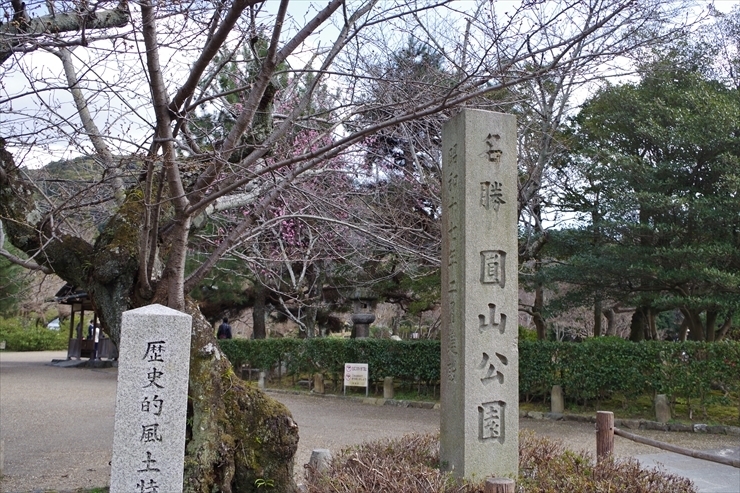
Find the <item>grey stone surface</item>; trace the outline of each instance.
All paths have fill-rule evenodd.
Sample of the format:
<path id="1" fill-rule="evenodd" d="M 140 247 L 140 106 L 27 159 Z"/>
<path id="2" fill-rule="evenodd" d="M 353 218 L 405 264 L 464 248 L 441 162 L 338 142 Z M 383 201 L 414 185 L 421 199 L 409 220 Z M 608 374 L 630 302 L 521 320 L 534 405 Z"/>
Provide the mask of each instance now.
<path id="1" fill-rule="evenodd" d="M 319 373 L 318 373 L 314 375 L 313 387 L 313 391 L 314 393 L 323 394 L 325 393 L 324 378 L 323 374 Z"/>
<path id="2" fill-rule="evenodd" d="M 192 320 L 191 316 L 160 305 L 151 305 L 123 313 L 115 413 L 110 493 L 143 491 L 182 492 L 188 380 Z"/>
<path id="3" fill-rule="evenodd" d="M 311 454 L 310 459 L 308 463 L 313 472 L 321 473 L 329 469 L 332 460 L 332 456 L 330 450 L 326 449 L 314 449 Z"/>
<path id="4" fill-rule="evenodd" d="M 654 421 L 645 421 L 645 420 L 641 422 L 641 429 L 652 430 L 668 431 L 669 429 L 668 424 Z"/>
<path id="5" fill-rule="evenodd" d="M 631 429 L 634 430 L 639 429 L 640 425 L 640 420 L 622 419 L 623 420 L 615 420 L 615 424 L 618 426 L 621 426 L 627 429 Z M 618 421 L 618 425 L 616 422 Z"/>
<path id="6" fill-rule="evenodd" d="M 707 425 L 705 424 L 693 424 L 693 429 L 695 433 L 707 433 L 708 429 Z"/>
<path id="7" fill-rule="evenodd" d="M 655 399 L 655 410 L 656 420 L 662 423 L 666 423 L 672 419 L 670 405 L 667 396 L 664 394 L 658 394 Z"/>
<path id="8" fill-rule="evenodd" d="M 564 413 L 564 399 L 562 387 L 559 385 L 553 385 L 551 392 L 551 412 L 556 413 Z"/>
<path id="9" fill-rule="evenodd" d="M 394 390 L 393 377 L 385 377 L 384 380 L 383 394 L 385 399 L 394 399 Z"/>
<path id="10" fill-rule="evenodd" d="M 518 308 L 517 263 L 517 177 L 516 118 L 512 115 L 465 109 L 446 123 L 443 128 L 442 227 L 442 356 L 440 454 L 442 467 L 461 477 L 517 476 L 518 468 L 518 357 L 517 324 Z"/>
<path id="11" fill-rule="evenodd" d="M 726 427 L 725 427 L 721 425 L 708 425 L 706 429 L 707 433 L 718 434 L 726 434 Z"/>
<path id="12" fill-rule="evenodd" d="M 668 426 L 669 431 L 688 432 L 693 432 L 693 427 L 694 426 L 685 424 L 677 423 L 669 423 Z"/>

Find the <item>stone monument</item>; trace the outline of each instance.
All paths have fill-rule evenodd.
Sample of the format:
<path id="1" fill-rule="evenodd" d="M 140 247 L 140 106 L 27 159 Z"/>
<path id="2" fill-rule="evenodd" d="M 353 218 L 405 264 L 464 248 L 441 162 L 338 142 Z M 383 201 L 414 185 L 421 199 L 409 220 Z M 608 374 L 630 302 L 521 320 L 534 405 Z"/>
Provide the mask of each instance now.
<path id="1" fill-rule="evenodd" d="M 183 472 L 191 331 L 192 323 L 191 316 L 160 305 L 151 305 L 123 313 L 120 347 L 112 461 L 110 493 L 135 492 L 181 492 L 183 488 Z"/>
<path id="2" fill-rule="evenodd" d="M 353 323 L 352 338 L 362 339 L 370 337 L 370 325 L 375 321 L 376 317 L 374 311 L 377 304 L 377 296 L 370 290 L 358 288 L 354 292 L 350 298 L 353 302 L 353 311 L 351 318 Z"/>
<path id="3" fill-rule="evenodd" d="M 492 476 L 518 476 L 518 360 L 517 157 L 516 118 L 512 115 L 465 109 L 447 122 L 443 127 L 442 227 L 442 339 L 440 456 L 442 468 L 453 472 L 458 477 L 481 479 Z"/>
<path id="4" fill-rule="evenodd" d="M 666 394 L 658 394 L 655 398 L 654 405 L 655 409 L 656 421 L 662 423 L 666 423 L 672 420 L 672 414 L 669 400 Z"/>

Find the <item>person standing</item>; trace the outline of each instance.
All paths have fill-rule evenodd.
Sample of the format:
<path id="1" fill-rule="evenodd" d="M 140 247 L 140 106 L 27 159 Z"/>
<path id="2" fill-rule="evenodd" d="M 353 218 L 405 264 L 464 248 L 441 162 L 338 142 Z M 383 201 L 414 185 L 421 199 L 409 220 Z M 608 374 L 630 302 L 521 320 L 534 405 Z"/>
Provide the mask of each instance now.
<path id="1" fill-rule="evenodd" d="M 217 335 L 217 339 L 232 339 L 232 331 L 231 327 L 228 322 L 228 318 L 224 317 L 222 322 L 218 328 Z"/>

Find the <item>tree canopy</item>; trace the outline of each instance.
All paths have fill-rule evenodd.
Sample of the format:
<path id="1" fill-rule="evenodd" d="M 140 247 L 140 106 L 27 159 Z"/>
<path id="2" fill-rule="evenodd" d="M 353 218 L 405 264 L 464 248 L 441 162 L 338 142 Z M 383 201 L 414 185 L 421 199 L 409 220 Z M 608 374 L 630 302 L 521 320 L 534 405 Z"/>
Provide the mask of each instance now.
<path id="1" fill-rule="evenodd" d="M 634 306 L 648 315 L 677 308 L 684 315 L 690 339 L 713 340 L 719 324 L 724 331 L 740 307 L 740 200 L 740 103 L 736 90 L 708 77 L 695 65 L 672 57 L 658 59 L 643 69 L 640 82 L 606 87 L 588 101 L 574 120 L 572 139 L 575 151 L 562 165 L 560 205 L 578 216 L 584 226 L 558 234 L 562 262 L 549 269 L 548 276 L 583 288 L 569 293 L 570 298 L 596 296 Z"/>

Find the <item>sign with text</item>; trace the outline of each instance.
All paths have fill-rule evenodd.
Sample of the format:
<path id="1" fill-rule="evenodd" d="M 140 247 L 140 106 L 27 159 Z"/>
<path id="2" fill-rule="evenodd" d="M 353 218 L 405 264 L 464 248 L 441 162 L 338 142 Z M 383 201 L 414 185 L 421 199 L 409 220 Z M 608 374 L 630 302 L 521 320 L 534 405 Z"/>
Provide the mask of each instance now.
<path id="1" fill-rule="evenodd" d="M 346 363 L 344 371 L 344 380 L 345 394 L 346 392 L 346 387 L 352 386 L 359 387 L 366 387 L 366 397 L 368 394 L 368 376 L 369 372 L 368 368 L 368 364 L 360 363 Z"/>
<path id="2" fill-rule="evenodd" d="M 441 318 L 441 344 L 440 459 L 443 469 L 463 478 L 518 477 L 518 425 L 519 413 L 517 316 L 518 310 L 517 249 L 517 125 L 515 116 L 478 110 L 464 109 L 447 122 L 443 128 Z"/>
<path id="3" fill-rule="evenodd" d="M 123 313 L 121 335 L 110 488 L 110 493 L 174 493 L 182 491 L 191 328 L 191 316 L 160 305 L 151 305 Z"/>

